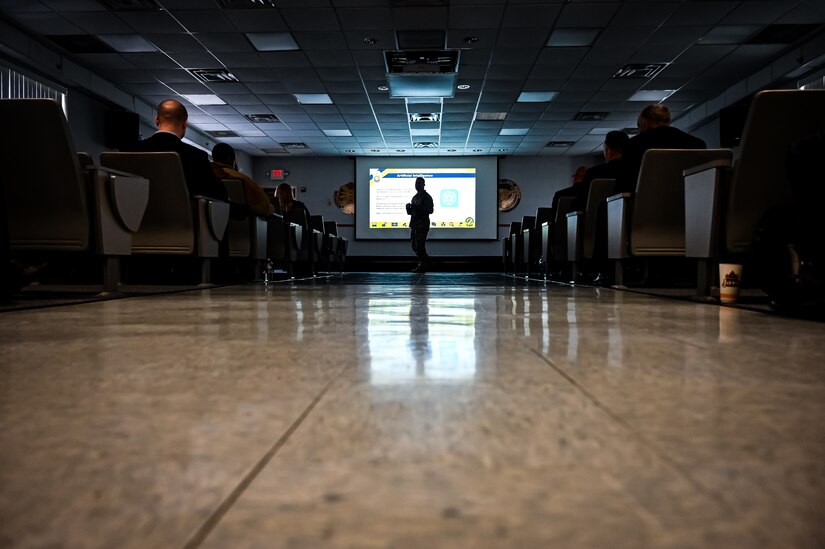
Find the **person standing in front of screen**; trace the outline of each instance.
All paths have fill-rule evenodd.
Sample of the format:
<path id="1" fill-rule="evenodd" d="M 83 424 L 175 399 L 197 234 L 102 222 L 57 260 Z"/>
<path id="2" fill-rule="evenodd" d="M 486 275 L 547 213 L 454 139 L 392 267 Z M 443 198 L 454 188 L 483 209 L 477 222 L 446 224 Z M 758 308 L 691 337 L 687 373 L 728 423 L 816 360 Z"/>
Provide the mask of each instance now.
<path id="1" fill-rule="evenodd" d="M 412 199 L 410 203 L 406 204 L 406 210 L 410 217 L 411 239 L 411 246 L 419 261 L 418 265 L 412 272 L 422 273 L 426 272 L 429 265 L 429 257 L 426 251 L 426 240 L 430 225 L 430 220 L 429 216 L 434 210 L 433 198 L 424 190 L 425 184 L 424 178 L 418 177 L 415 182 L 415 188 L 417 192 Z"/>

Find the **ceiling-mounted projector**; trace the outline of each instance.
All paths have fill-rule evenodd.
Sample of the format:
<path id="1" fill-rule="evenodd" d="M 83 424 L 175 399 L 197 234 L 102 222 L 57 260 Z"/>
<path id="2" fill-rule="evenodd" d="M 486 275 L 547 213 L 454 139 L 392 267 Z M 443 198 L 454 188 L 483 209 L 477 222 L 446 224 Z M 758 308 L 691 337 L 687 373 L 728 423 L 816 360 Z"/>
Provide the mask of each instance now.
<path id="1" fill-rule="evenodd" d="M 387 82 L 391 98 L 405 98 L 409 97 L 428 98 L 454 98 L 459 59 L 459 50 L 408 50 L 406 51 L 385 51 L 385 57 Z"/>

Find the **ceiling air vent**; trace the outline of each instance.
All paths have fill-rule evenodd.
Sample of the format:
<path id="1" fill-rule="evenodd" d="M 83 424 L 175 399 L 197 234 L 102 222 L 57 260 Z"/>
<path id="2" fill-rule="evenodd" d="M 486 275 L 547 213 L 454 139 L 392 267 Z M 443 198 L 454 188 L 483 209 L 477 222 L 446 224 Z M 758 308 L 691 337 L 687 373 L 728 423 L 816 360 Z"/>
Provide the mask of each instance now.
<path id="1" fill-rule="evenodd" d="M 154 0 L 98 0 L 100 4 L 114 11 L 137 11 L 160 10 L 161 6 Z"/>
<path id="2" fill-rule="evenodd" d="M 219 69 L 209 69 L 201 68 L 199 69 L 188 69 L 189 73 L 201 82 L 210 83 L 235 82 L 240 81 L 228 70 L 223 68 Z"/>
<path id="3" fill-rule="evenodd" d="M 418 149 L 427 148 L 438 148 L 438 143 L 434 142 L 415 142 L 414 144 L 414 148 Z"/>
<path id="4" fill-rule="evenodd" d="M 575 115 L 574 120 L 579 121 L 601 121 L 605 120 L 609 113 L 607 112 L 593 112 L 581 111 Z"/>
<path id="5" fill-rule="evenodd" d="M 218 138 L 222 138 L 239 137 L 238 134 L 233 131 L 227 130 L 218 130 L 214 131 L 210 131 L 204 132 L 213 137 Z"/>
<path id="6" fill-rule="evenodd" d="M 409 120 L 411 123 L 422 122 L 438 122 L 440 119 L 440 113 L 409 113 Z"/>
<path id="7" fill-rule="evenodd" d="M 573 146 L 576 143 L 573 141 L 550 141 L 547 145 L 547 147 L 560 148 L 564 148 Z"/>
<path id="8" fill-rule="evenodd" d="M 290 151 L 294 151 L 309 150 L 309 147 L 305 143 L 299 142 L 293 143 L 280 143 L 281 147 L 286 150 Z"/>
<path id="9" fill-rule="evenodd" d="M 654 77 L 666 67 L 669 63 L 648 63 L 646 64 L 630 64 L 626 65 L 617 71 L 613 76 L 613 78 L 627 79 L 649 79 Z"/>
<path id="10" fill-rule="evenodd" d="M 246 114 L 245 117 L 252 122 L 260 124 L 265 123 L 280 123 L 280 121 L 276 115 L 272 114 Z"/>
<path id="11" fill-rule="evenodd" d="M 264 148 L 266 149 L 261 149 L 265 154 L 272 155 L 288 155 L 289 153 L 283 149 L 279 148 L 278 149 L 268 148 Z"/>

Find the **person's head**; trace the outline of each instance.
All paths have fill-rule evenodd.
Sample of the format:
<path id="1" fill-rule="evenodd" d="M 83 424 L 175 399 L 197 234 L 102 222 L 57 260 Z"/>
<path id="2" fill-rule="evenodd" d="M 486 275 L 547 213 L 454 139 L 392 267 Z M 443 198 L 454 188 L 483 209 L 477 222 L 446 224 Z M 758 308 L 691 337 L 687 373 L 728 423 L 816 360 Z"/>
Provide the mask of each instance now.
<path id="1" fill-rule="evenodd" d="M 587 172 L 588 166 L 581 165 L 577 168 L 572 175 L 573 183 L 574 185 L 580 183 L 584 180 L 586 172 Z"/>
<path id="2" fill-rule="evenodd" d="M 422 177 L 418 177 L 415 182 L 415 187 L 416 191 L 421 191 L 424 189 L 425 185 L 425 179 Z"/>
<path id="3" fill-rule="evenodd" d="M 158 130 L 171 132 L 181 138 L 185 135 L 188 123 L 188 113 L 185 107 L 179 102 L 173 99 L 169 99 L 161 102 L 158 107 L 155 121 Z"/>
<path id="4" fill-rule="evenodd" d="M 236 164 L 236 157 L 234 149 L 232 146 L 226 143 L 219 143 L 214 146 L 212 153 L 213 161 L 230 167 L 235 168 Z"/>
<path id="5" fill-rule="evenodd" d="M 282 182 L 276 189 L 275 196 L 279 204 L 282 213 L 286 214 L 291 210 L 294 200 L 291 185 Z"/>
<path id="6" fill-rule="evenodd" d="M 662 126 L 668 126 L 672 123 L 669 109 L 664 104 L 651 104 L 644 108 L 637 119 L 637 126 L 640 132 Z"/>
<path id="7" fill-rule="evenodd" d="M 628 135 L 622 131 L 611 131 L 606 135 L 604 143 L 604 157 L 606 161 L 620 159 L 624 148 L 629 139 Z"/>

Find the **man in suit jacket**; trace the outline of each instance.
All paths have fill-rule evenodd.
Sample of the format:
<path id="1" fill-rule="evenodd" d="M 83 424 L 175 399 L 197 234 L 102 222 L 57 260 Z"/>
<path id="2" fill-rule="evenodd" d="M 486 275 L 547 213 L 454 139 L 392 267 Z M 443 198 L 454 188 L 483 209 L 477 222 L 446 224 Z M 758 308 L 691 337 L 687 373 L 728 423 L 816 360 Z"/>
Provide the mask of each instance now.
<path id="1" fill-rule="evenodd" d="M 619 179 L 622 174 L 623 165 L 622 160 L 624 149 L 629 141 L 627 134 L 619 130 L 614 130 L 607 133 L 603 146 L 603 154 L 606 162 L 592 167 L 587 170 L 582 183 L 574 187 L 576 192 L 573 206 L 573 210 L 584 210 L 592 181 L 596 179 Z"/>
<path id="2" fill-rule="evenodd" d="M 629 140 L 622 154 L 623 174 L 617 181 L 616 192 L 635 192 L 636 184 L 644 153 L 649 149 L 705 149 L 706 145 L 704 141 L 671 126 L 671 118 L 669 109 L 664 104 L 653 104 L 646 107 L 640 114 L 637 120 L 637 125 L 640 133 Z"/>
<path id="3" fill-rule="evenodd" d="M 158 131 L 147 139 L 137 142 L 132 148 L 134 152 L 176 152 L 180 156 L 187 185 L 190 195 L 201 195 L 225 201 L 228 201 L 228 194 L 224 186 L 214 175 L 207 153 L 182 141 L 188 126 L 188 114 L 186 108 L 179 102 L 172 99 L 161 101 L 157 109 L 157 115 L 155 120 Z"/>

